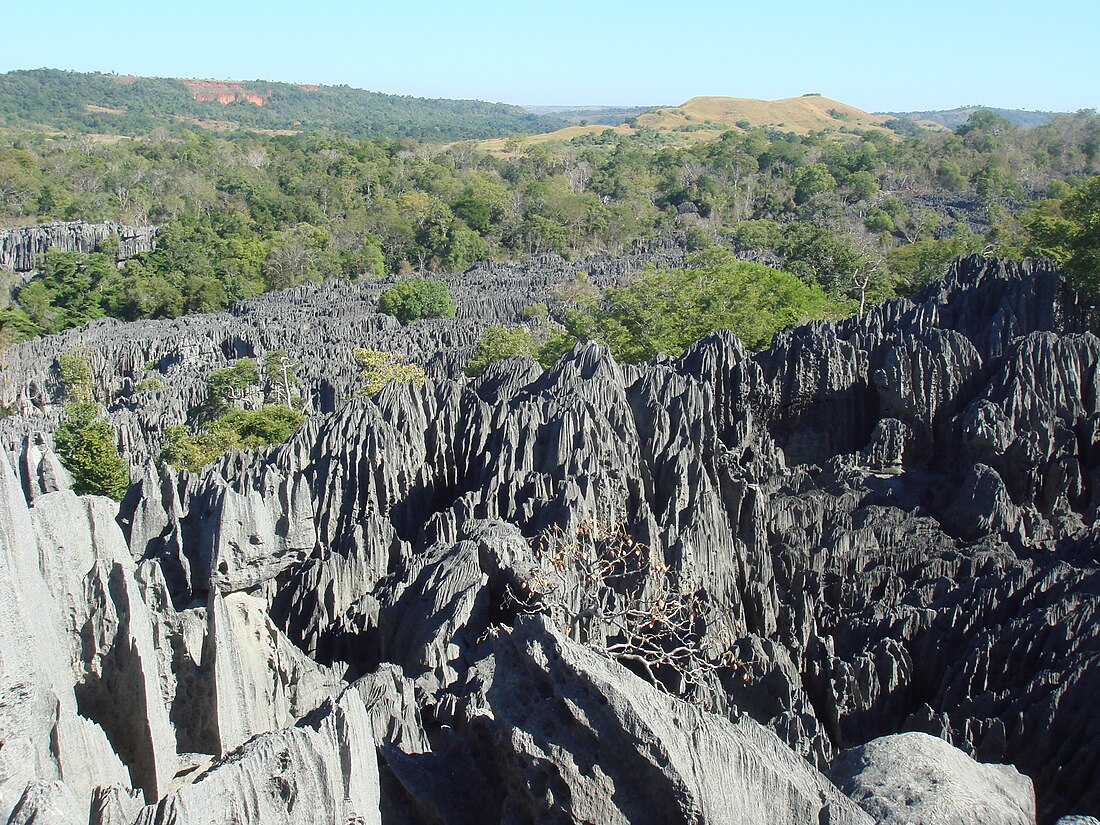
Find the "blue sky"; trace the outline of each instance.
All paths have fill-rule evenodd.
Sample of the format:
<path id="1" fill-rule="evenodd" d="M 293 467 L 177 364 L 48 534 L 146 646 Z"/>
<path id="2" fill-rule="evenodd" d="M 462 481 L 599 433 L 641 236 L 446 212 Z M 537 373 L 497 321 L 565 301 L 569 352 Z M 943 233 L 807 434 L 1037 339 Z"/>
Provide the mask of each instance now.
<path id="1" fill-rule="evenodd" d="M 787 2 L 783 0 L 674 2 L 535 1 L 312 2 L 209 0 L 94 3 L 57 0 L 44 5 L 23 0 L 0 0 L 5 30 L 0 70 L 46 67 L 165 76 L 276 80 L 347 85 L 385 92 L 434 97 L 468 97 L 525 104 L 673 104 L 701 94 L 777 99 L 815 91 L 871 111 L 946 108 L 975 103 L 1012 108 L 1067 110 L 1100 107 L 1100 3 L 1083 0 L 1047 0 L 1041 3 L 977 0 Z"/>

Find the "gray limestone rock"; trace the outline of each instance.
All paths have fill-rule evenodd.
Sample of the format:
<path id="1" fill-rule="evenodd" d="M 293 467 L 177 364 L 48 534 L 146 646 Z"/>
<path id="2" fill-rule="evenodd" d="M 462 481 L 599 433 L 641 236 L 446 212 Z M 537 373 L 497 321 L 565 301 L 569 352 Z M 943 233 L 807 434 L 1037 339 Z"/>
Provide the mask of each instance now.
<path id="1" fill-rule="evenodd" d="M 518 358 L 469 381 L 460 370 L 483 325 L 512 321 L 582 267 L 604 285 L 648 261 L 676 263 L 677 252 L 657 249 L 623 258 L 482 265 L 450 279 L 461 317 L 402 326 L 375 311 L 382 282 L 309 284 L 240 304 L 223 314 L 126 325 L 105 321 L 7 350 L 0 401 L 15 410 L 0 425 L 0 791 L 13 806 L 31 782 L 64 782 L 97 823 L 341 821 L 385 815 L 388 822 L 677 821 L 869 821 L 819 773 L 839 751 L 903 731 L 931 731 L 985 762 L 1011 763 L 1034 780 L 1039 820 L 1100 811 L 1100 712 L 1100 532 L 1100 347 L 1081 304 L 1046 263 L 960 259 L 943 281 L 842 323 L 816 322 L 779 334 L 768 349 L 751 354 L 727 331 L 708 336 L 679 357 L 621 366 L 597 343 L 580 344 L 548 370 Z M 604 644 L 620 632 L 607 625 L 553 626 L 564 614 L 528 620 L 508 593 L 554 563 L 531 547 L 548 528 L 568 537 L 594 520 L 617 529 L 699 602 L 695 630 L 726 645 L 731 658 L 693 692 L 659 666 L 651 683 L 567 636 Z M 214 367 L 282 347 L 301 360 L 306 424 L 277 449 L 229 455 L 196 475 L 153 465 L 161 425 L 182 421 Z M 73 495 L 48 442 L 59 415 L 57 357 L 77 344 L 92 348 L 98 390 L 136 474 L 123 506 Z M 387 348 L 424 365 L 433 380 L 358 397 L 353 347 Z M 591 615 L 624 603 L 627 582 L 582 584 L 572 571 L 564 600 L 588 599 Z M 998 773 L 950 750 L 942 783 Z M 899 757 L 876 795 L 890 800 L 889 777 L 927 776 Z M 134 391 L 150 362 L 165 386 L 149 394 Z M 1002 770 L 1005 799 L 1020 799 L 1021 777 Z"/>
<path id="2" fill-rule="evenodd" d="M 834 762 L 829 774 L 839 787 L 882 825 L 1035 825 L 1035 804 L 1031 780 L 1009 765 L 988 765 L 978 763 L 943 740 L 926 734 L 913 732 L 880 738 L 840 754 Z"/>
<path id="3" fill-rule="evenodd" d="M 497 663 L 488 696 L 495 724 L 512 755 L 503 757 L 509 794 L 504 809 L 526 812 L 531 821 L 645 822 L 770 823 L 791 822 L 870 823 L 871 819 L 769 731 L 747 718 L 733 722 L 677 700 L 587 648 L 564 638 L 544 623 L 527 620 L 494 642 Z"/>

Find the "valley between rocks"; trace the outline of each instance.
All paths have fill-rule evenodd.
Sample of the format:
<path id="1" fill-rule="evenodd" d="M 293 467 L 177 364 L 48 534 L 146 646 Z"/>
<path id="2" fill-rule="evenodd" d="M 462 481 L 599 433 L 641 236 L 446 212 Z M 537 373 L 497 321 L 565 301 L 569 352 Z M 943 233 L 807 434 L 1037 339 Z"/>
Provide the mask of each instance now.
<path id="1" fill-rule="evenodd" d="M 839 323 L 814 322 L 777 336 L 768 351 L 748 353 L 730 333 L 713 334 L 680 356 L 637 367 L 617 364 L 599 344 L 579 345 L 549 370 L 517 358 L 469 381 L 459 372 L 483 325 L 509 321 L 579 269 L 605 284 L 651 260 L 677 263 L 676 250 L 642 250 L 630 258 L 481 267 L 451 278 L 460 317 L 402 327 L 373 308 L 379 284 L 305 286 L 245 303 L 224 314 L 126 325 L 108 321 L 14 347 L 4 357 L 0 467 L 0 815 L 28 823 L 48 809 L 75 823 L 356 822 L 845 822 L 902 821 L 881 777 L 926 788 L 924 821 L 1031 822 L 1052 822 L 1064 813 L 1100 814 L 1100 558 L 1096 520 L 1100 497 L 1100 340 L 1088 331 L 1086 312 L 1048 265 L 967 258 L 917 295 Z M 698 598 L 701 630 L 722 628 L 736 663 L 708 670 L 705 684 L 677 699 L 677 675 L 657 668 L 658 687 L 577 640 L 614 641 L 607 625 L 567 626 L 508 598 L 546 566 L 531 542 L 549 529 L 571 536 L 593 523 L 615 525 L 653 553 L 680 590 Z M 160 425 L 181 422 L 211 368 L 280 347 L 301 360 L 308 422 L 285 444 L 264 453 L 230 455 L 197 476 L 153 464 Z M 86 346 L 122 444 L 137 469 L 123 505 L 73 494 L 47 438 L 60 413 L 55 359 L 70 347 Z M 425 364 L 433 381 L 389 386 L 372 399 L 357 397 L 351 348 L 376 345 Z M 133 392 L 150 361 L 165 379 L 152 395 Z M 623 594 L 608 586 L 595 600 L 613 606 Z"/>

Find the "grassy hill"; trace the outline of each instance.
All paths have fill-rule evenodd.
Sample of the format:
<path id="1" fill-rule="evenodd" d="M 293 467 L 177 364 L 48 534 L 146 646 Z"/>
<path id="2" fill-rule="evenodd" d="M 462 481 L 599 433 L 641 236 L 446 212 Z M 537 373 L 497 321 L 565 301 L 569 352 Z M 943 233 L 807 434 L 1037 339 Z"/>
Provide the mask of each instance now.
<path id="1" fill-rule="evenodd" d="M 561 119 L 533 114 L 517 106 L 482 101 L 429 99 L 384 94 L 341 86 L 319 86 L 256 81 L 246 82 L 150 78 L 41 69 L 0 74 L 0 128 L 28 129 L 113 135 L 145 135 L 157 127 L 280 132 L 331 130 L 355 136 L 408 136 L 423 140 L 457 140 L 490 138 L 504 135 L 547 131 L 565 124 Z"/>
<path id="2" fill-rule="evenodd" d="M 818 95 L 804 96 L 771 101 L 755 99 L 712 96 L 695 97 L 678 106 L 652 109 L 611 128 L 616 134 L 636 134 L 646 129 L 659 140 L 672 145 L 686 145 L 714 139 L 727 131 L 760 127 L 800 134 L 813 132 L 872 131 L 891 132 L 886 125 L 893 117 L 886 115 L 871 114 L 855 107 Z M 609 128 L 603 125 L 591 124 L 586 126 L 574 125 L 549 133 L 533 135 L 526 139 L 527 144 L 554 141 L 567 141 L 588 136 L 597 137 Z M 504 140 L 482 142 L 482 148 L 494 153 L 506 153 L 515 143 Z"/>

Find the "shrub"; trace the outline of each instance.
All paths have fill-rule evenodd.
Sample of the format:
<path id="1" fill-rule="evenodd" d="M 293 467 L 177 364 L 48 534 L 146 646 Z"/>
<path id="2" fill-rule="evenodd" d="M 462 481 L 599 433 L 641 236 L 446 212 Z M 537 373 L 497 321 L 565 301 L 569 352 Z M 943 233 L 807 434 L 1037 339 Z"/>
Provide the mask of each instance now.
<path id="1" fill-rule="evenodd" d="M 381 312 L 394 316 L 403 324 L 426 318 L 453 318 L 456 312 L 447 284 L 437 279 L 421 278 L 414 278 L 401 281 L 383 292 L 378 300 Z"/>
<path id="2" fill-rule="evenodd" d="M 193 433 L 184 425 L 171 425 L 164 428 L 160 459 L 180 469 L 197 472 L 232 449 L 253 449 L 281 443 L 291 436 L 303 420 L 302 414 L 290 408 L 278 405 L 268 405 L 256 410 L 232 409 L 197 433 Z"/>
<path id="3" fill-rule="evenodd" d="M 93 394 L 92 387 L 92 375 L 89 354 L 86 350 L 80 349 L 61 355 L 59 359 L 59 374 L 66 399 L 79 403 L 90 402 Z"/>
<path id="4" fill-rule="evenodd" d="M 181 469 L 194 473 L 223 455 L 231 449 L 240 448 L 240 440 L 236 433 L 231 430 L 213 424 L 199 433 L 194 435 L 185 425 L 169 425 L 164 428 L 160 460 Z"/>
<path id="5" fill-rule="evenodd" d="M 534 355 L 534 345 L 532 333 L 523 327 L 510 328 L 499 326 L 490 326 L 483 329 L 478 343 L 468 359 L 465 371 L 468 376 L 475 377 L 481 374 L 493 363 L 514 357 Z"/>
<path id="6" fill-rule="evenodd" d="M 353 354 L 363 379 L 362 394 L 372 396 L 376 394 L 391 381 L 410 381 L 422 386 L 426 378 L 423 368 L 416 364 L 398 362 L 394 353 L 360 348 L 355 350 Z"/>
<path id="7" fill-rule="evenodd" d="M 719 329 L 731 329 L 751 350 L 766 346 L 775 332 L 808 319 L 837 315 L 843 308 L 828 298 L 819 286 L 804 283 L 789 273 L 758 264 L 737 261 L 729 252 L 717 247 L 693 257 L 694 269 L 648 269 L 628 285 L 609 290 L 599 304 L 588 304 L 567 313 L 564 327 L 573 341 L 596 339 L 606 344 L 621 363 L 638 363 L 652 358 L 659 353 L 678 355 L 694 342 Z M 556 352 L 569 345 L 569 340 L 560 336 L 552 342 Z M 539 356 L 550 355 L 550 341 Z"/>
<path id="8" fill-rule="evenodd" d="M 240 359 L 232 366 L 212 371 L 207 378 L 207 384 L 211 395 L 224 402 L 241 398 L 250 387 L 258 383 L 259 379 L 259 371 L 254 361 L 248 357 Z"/>
<path id="9" fill-rule="evenodd" d="M 122 499 L 129 485 L 129 471 L 117 448 L 113 430 L 107 422 L 99 418 L 103 409 L 92 401 L 73 401 L 65 406 L 67 417 L 54 434 L 55 448 L 63 463 L 72 475 L 75 493 L 107 496 L 118 501 Z"/>
<path id="10" fill-rule="evenodd" d="M 241 448 L 248 449 L 278 444 L 290 437 L 301 423 L 304 415 L 293 409 L 280 405 L 266 405 L 257 410 L 232 409 L 216 421 L 216 427 L 235 432 L 240 441 Z"/>

